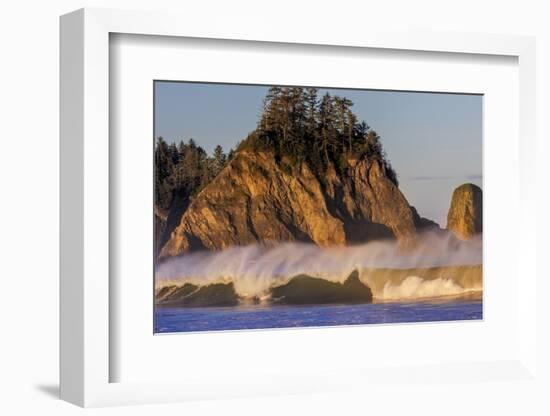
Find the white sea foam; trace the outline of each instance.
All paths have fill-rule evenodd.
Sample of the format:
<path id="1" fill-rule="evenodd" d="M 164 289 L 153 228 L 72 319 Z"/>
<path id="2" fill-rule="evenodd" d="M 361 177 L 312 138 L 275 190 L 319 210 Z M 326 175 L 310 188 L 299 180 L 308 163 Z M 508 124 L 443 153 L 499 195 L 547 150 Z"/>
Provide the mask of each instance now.
<path id="1" fill-rule="evenodd" d="M 215 252 L 200 252 L 186 255 L 166 261 L 157 266 L 155 275 L 157 286 L 187 282 L 201 285 L 218 282 L 234 282 L 236 292 L 242 296 L 265 296 L 271 287 L 286 283 L 292 277 L 302 273 L 342 283 L 353 269 L 374 268 L 411 268 L 458 265 L 480 264 L 482 260 L 482 249 L 481 236 L 467 242 L 458 240 L 452 236 L 435 233 L 426 233 L 421 236 L 415 248 L 411 250 L 404 250 L 395 242 L 390 241 L 376 242 L 353 246 L 322 248 L 312 244 L 296 243 L 283 243 L 269 246 L 261 245 L 234 247 Z M 397 287 L 388 287 L 388 295 L 414 293 L 418 294 L 431 293 L 454 294 L 458 289 L 444 279 L 435 279 L 435 281 L 417 281 L 418 277 L 411 276 L 411 280 L 404 281 Z"/>
<path id="2" fill-rule="evenodd" d="M 451 279 L 443 278 L 438 278 L 429 280 L 416 276 L 409 276 L 398 284 L 386 283 L 383 289 L 381 299 L 386 300 L 420 299 L 425 298 L 430 298 L 446 296 L 460 295 L 472 291 L 472 289 L 466 289 L 461 286 Z"/>

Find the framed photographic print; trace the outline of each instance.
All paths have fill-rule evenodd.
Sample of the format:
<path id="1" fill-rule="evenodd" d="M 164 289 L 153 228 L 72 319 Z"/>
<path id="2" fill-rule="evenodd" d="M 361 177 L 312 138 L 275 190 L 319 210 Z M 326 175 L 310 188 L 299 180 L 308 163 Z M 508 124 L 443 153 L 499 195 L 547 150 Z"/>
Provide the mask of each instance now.
<path id="1" fill-rule="evenodd" d="M 482 95 L 337 89 L 325 88 L 155 81 L 154 215 L 155 219 L 155 333 L 249 329 L 482 319 Z"/>
<path id="2" fill-rule="evenodd" d="M 82 406 L 90 406 L 341 391 L 370 392 L 373 408 L 383 408 L 384 384 L 406 395 L 410 387 L 461 383 L 474 389 L 482 383 L 540 384 L 535 375 L 536 321 L 535 217 L 531 216 L 533 188 L 527 172 L 534 162 L 534 41 L 529 38 L 472 34 L 389 33 L 372 30 L 359 34 L 351 28 L 329 36 L 319 28 L 308 33 L 290 29 L 282 33 L 270 25 L 250 27 L 247 36 L 235 35 L 229 23 L 208 29 L 184 15 L 87 9 L 61 17 L 61 397 Z M 508 227 L 505 240 L 501 228 L 515 217 L 518 227 Z M 455 387 L 443 387 L 441 400 L 448 400 Z M 487 397 L 498 397 L 498 389 L 490 387 Z"/>

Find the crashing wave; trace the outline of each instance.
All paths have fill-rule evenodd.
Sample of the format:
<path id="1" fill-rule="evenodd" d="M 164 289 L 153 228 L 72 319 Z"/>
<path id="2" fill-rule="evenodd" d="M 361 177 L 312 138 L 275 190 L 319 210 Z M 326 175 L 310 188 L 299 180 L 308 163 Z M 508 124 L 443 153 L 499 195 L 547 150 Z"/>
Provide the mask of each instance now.
<path id="1" fill-rule="evenodd" d="M 156 294 L 156 303 L 160 306 L 196 307 L 219 306 L 234 306 L 240 304 L 282 304 L 287 305 L 368 303 L 380 301 L 399 301 L 420 300 L 430 298 L 454 297 L 482 293 L 481 276 L 481 266 L 455 266 L 451 268 L 435 268 L 408 270 L 398 269 L 371 269 L 359 271 L 355 270 L 341 283 L 321 278 L 304 275 L 294 276 L 284 283 L 274 279 L 272 286 L 260 296 L 256 294 L 238 294 L 233 281 L 225 282 L 209 283 L 202 286 L 190 283 L 166 285 L 158 288 Z M 436 277 L 443 272 L 454 274 L 456 278 Z M 410 274 L 411 272 L 425 274 L 425 278 Z"/>
<path id="2" fill-rule="evenodd" d="M 446 278 L 439 278 L 427 280 L 417 276 L 409 276 L 397 285 L 387 281 L 379 298 L 383 300 L 403 300 L 414 299 L 433 298 L 451 296 L 456 296 L 475 291 L 477 289 L 467 289 L 456 283 L 454 280 Z"/>
<path id="3" fill-rule="evenodd" d="M 482 244 L 480 236 L 468 241 L 461 241 L 448 234 L 426 233 L 419 237 L 418 242 L 414 249 L 404 251 L 395 241 L 377 241 L 361 245 L 323 248 L 313 244 L 297 243 L 283 243 L 272 246 L 266 245 L 237 246 L 214 252 L 199 252 L 168 260 L 156 266 L 155 281 L 157 287 L 187 283 L 202 286 L 218 283 L 233 283 L 236 293 L 243 298 L 263 297 L 268 295 L 272 287 L 287 284 L 292 277 L 302 274 L 342 284 L 353 270 L 358 270 L 362 281 L 372 289 L 377 298 L 387 280 L 395 284 L 409 276 L 418 276 L 429 280 L 439 277 L 449 277 L 465 288 L 475 284 L 481 285 Z M 474 273 L 474 282 L 470 282 L 459 275 L 463 272 L 450 269 L 469 266 L 479 267 Z M 406 275 L 395 270 L 410 270 Z M 376 270 L 376 273 L 368 273 L 364 270 Z M 383 270 L 391 271 L 384 275 Z"/>

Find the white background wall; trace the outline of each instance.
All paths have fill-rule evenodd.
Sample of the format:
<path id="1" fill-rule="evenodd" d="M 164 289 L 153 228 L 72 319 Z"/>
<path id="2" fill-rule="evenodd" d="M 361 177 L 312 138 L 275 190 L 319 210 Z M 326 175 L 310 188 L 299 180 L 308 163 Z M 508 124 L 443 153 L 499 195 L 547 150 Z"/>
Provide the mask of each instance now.
<path id="1" fill-rule="evenodd" d="M 536 35 L 538 44 L 538 94 L 539 172 L 540 200 L 540 234 L 544 235 L 548 228 L 546 209 L 548 198 L 548 168 L 544 166 L 550 151 L 546 138 L 550 137 L 547 118 L 550 113 L 550 24 L 544 1 L 467 0 L 457 1 L 428 0 L 328 1 L 302 2 L 281 0 L 268 2 L 236 0 L 229 1 L 95 0 L 82 1 L 54 0 L 47 1 L 15 0 L 1 4 L 0 20 L 2 60 L 0 64 L 0 176 L 2 195 L 0 206 L 0 275 L 3 283 L 0 287 L 0 414 L 78 414 L 82 410 L 56 400 L 58 380 L 58 65 L 59 60 L 58 16 L 83 6 L 177 10 L 191 13 L 207 25 L 214 15 L 234 20 L 237 31 L 240 19 L 260 19 L 281 21 L 281 31 L 288 25 L 326 25 L 327 31 L 338 30 L 339 25 L 360 25 L 367 30 L 371 24 L 393 27 L 415 27 L 447 30 Z M 265 398 L 258 399 L 94 410 L 100 414 L 213 414 L 371 414 L 369 395 L 366 391 L 363 398 L 349 397 L 344 393 L 320 396 Z M 386 412 L 390 414 L 408 411 L 409 395 L 425 395 L 425 414 L 440 409 L 446 414 L 480 414 L 485 411 L 495 414 L 542 414 L 543 409 L 534 405 L 535 392 L 520 395 L 504 385 L 486 387 L 493 392 L 499 388 L 502 400 L 486 403 L 488 392 L 480 387 L 457 386 L 457 396 L 453 397 L 447 390 L 434 386 L 396 395 L 388 388 Z M 550 351 L 546 334 L 545 351 Z"/>

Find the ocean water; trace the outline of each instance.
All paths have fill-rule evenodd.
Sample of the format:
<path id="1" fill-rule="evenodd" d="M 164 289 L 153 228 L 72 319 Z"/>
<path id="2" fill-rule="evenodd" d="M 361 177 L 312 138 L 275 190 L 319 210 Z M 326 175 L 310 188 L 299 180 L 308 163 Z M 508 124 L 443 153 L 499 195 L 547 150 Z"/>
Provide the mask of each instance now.
<path id="1" fill-rule="evenodd" d="M 256 329 L 302 327 L 315 327 L 349 325 L 404 323 L 464 320 L 479 320 L 483 318 L 481 300 L 455 300 L 445 301 L 435 301 L 378 303 L 355 305 L 318 305 L 296 306 L 262 306 L 258 305 L 214 308 L 187 308 L 157 307 L 155 313 L 155 333 L 164 333 Z"/>

